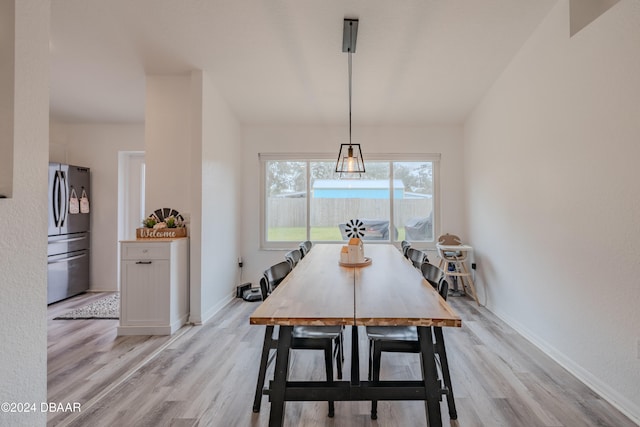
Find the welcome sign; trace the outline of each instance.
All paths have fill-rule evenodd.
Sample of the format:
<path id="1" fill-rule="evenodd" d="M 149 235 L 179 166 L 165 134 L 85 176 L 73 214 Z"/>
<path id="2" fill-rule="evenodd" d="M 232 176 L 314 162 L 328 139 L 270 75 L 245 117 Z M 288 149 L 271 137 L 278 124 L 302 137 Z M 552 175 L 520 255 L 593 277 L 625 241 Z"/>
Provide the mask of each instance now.
<path id="1" fill-rule="evenodd" d="M 187 235 L 186 227 L 178 227 L 176 228 L 161 228 L 157 229 L 151 228 L 138 228 L 136 231 L 136 238 L 139 239 L 170 238 L 179 238 L 186 237 Z"/>

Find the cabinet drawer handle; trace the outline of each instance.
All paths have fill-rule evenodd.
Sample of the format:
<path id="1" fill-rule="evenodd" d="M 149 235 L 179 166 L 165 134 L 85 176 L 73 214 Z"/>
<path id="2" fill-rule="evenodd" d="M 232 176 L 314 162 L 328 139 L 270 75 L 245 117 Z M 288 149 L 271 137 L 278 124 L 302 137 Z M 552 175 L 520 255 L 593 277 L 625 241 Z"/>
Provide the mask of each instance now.
<path id="1" fill-rule="evenodd" d="M 136 264 L 152 264 L 152 261 L 137 261 Z"/>

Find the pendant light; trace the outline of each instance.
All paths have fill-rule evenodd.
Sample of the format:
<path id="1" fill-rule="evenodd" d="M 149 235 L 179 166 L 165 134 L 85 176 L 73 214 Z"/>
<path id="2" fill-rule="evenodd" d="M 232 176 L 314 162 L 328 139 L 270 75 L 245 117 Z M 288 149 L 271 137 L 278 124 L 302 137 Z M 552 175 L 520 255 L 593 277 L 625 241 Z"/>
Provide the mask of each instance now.
<path id="1" fill-rule="evenodd" d="M 343 30 L 343 44 L 342 51 L 348 53 L 348 71 L 349 93 L 349 144 L 341 144 L 336 165 L 335 172 L 340 174 L 340 178 L 360 178 L 361 174 L 366 172 L 360 144 L 352 144 L 352 128 L 351 117 L 352 95 L 352 54 L 355 53 L 358 25 L 358 19 L 344 19 Z"/>

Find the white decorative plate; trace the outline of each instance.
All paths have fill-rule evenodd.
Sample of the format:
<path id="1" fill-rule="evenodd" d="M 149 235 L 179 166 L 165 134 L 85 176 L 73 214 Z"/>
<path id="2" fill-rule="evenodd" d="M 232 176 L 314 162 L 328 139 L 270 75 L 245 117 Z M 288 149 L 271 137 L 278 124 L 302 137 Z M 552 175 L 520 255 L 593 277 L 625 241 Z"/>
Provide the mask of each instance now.
<path id="1" fill-rule="evenodd" d="M 349 267 L 364 267 L 372 264 L 372 259 L 368 257 L 365 257 L 365 261 L 361 263 L 344 263 L 340 261 L 339 260 L 339 264 L 340 266 Z"/>

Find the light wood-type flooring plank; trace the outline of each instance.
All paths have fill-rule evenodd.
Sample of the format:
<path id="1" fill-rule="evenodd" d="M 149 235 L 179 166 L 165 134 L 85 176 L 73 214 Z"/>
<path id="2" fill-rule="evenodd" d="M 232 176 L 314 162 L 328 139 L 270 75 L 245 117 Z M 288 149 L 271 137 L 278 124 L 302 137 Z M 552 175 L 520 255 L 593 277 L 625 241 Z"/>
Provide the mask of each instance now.
<path id="1" fill-rule="evenodd" d="M 49 309 L 49 402 L 82 402 L 82 412 L 50 415 L 48 426 L 166 426 L 185 427 L 268 426 L 269 400 L 264 395 L 260 414 L 251 411 L 265 326 L 249 325 L 249 317 L 259 304 L 235 299 L 205 325 L 182 328 L 174 337 L 115 337 L 117 321 L 93 320 L 51 321 L 62 309 L 56 305 Z M 567 426 L 631 427 L 636 425 L 504 323 L 467 297 L 450 297 L 449 302 L 462 319 L 462 328 L 444 328 L 445 337 L 458 413 L 458 422 L 449 422 L 446 402 L 441 403 L 444 425 L 472 427 Z M 327 402 L 288 402 L 286 410 L 285 426 L 425 426 L 425 405 L 421 402 L 384 402 L 379 402 L 377 422 L 370 420 L 370 402 L 336 402 L 335 419 L 327 418 Z M 292 354 L 290 378 L 294 380 L 324 380 L 323 354 L 319 351 L 297 350 Z M 382 355 L 381 379 L 418 379 L 420 374 L 418 355 L 397 353 Z M 367 342 L 362 328 L 360 334 L 361 378 L 366 378 Z M 345 379 L 349 376 L 350 327 L 345 334 Z M 64 302 L 79 305 L 83 299 L 95 297 L 90 294 Z M 272 376 L 273 365 L 266 375 Z"/>

